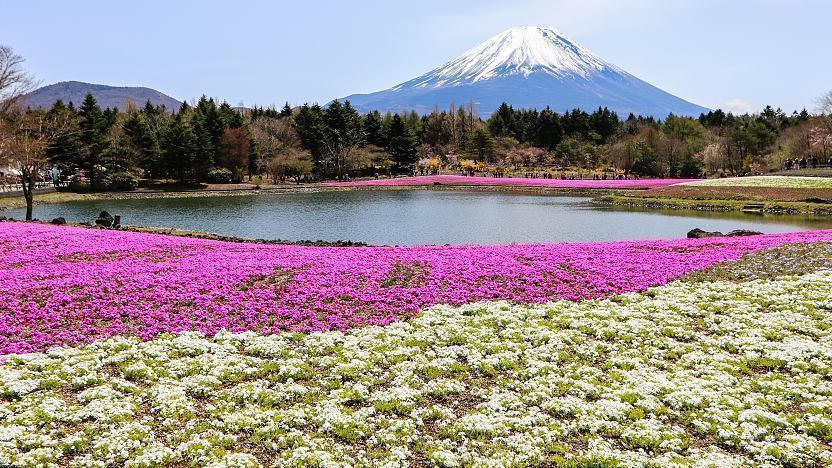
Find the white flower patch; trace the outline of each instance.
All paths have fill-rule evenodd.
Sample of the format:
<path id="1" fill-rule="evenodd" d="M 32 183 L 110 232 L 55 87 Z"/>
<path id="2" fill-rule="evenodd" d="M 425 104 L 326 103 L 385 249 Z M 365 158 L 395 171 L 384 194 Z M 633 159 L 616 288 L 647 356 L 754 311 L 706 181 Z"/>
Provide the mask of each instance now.
<path id="1" fill-rule="evenodd" d="M 212 466 L 397 466 L 419 464 L 450 466 L 520 466 L 555 464 L 643 466 L 732 466 L 771 465 L 822 466 L 832 464 L 832 380 L 832 271 L 746 282 L 676 283 L 607 300 L 521 305 L 500 302 L 434 307 L 407 322 L 340 332 L 271 335 L 222 332 L 211 338 L 192 332 L 145 341 L 115 337 L 78 348 L 58 348 L 45 353 L 11 357 L 0 365 L 0 466 L 68 465 L 73 466 L 155 466 L 161 464 Z"/>

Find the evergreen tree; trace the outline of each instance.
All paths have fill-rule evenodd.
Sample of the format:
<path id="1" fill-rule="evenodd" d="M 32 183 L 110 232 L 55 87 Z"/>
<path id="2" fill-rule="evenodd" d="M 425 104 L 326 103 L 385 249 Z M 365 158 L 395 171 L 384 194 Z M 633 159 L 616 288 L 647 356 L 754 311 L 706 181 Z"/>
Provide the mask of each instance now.
<path id="1" fill-rule="evenodd" d="M 494 154 L 496 146 L 494 139 L 487 129 L 483 128 L 477 128 L 470 137 L 469 150 L 477 161 L 490 161 Z"/>
<path id="2" fill-rule="evenodd" d="M 80 120 L 80 140 L 82 147 L 79 167 L 84 170 L 86 175 L 90 182 L 90 187 L 94 190 L 101 188 L 101 175 L 99 171 L 102 164 L 102 158 L 108 146 L 107 134 L 108 121 L 91 93 L 87 93 L 78 113 Z"/>
<path id="3" fill-rule="evenodd" d="M 589 139 L 590 133 L 592 131 L 589 114 L 579 109 L 575 109 L 570 112 L 566 112 L 561 119 L 564 135 L 576 138 L 580 138 L 585 140 Z"/>
<path id="4" fill-rule="evenodd" d="M 140 153 L 139 166 L 144 172 L 146 177 L 153 178 L 160 176 L 163 172 L 161 165 L 159 142 L 157 141 L 146 120 L 144 113 L 140 112 L 131 112 L 123 124 L 123 128 L 127 136 Z"/>
<path id="5" fill-rule="evenodd" d="M 73 107 L 64 105 L 63 101 L 58 100 L 48 112 L 51 117 L 58 121 L 66 122 L 67 128 L 62 132 L 58 136 L 52 144 L 46 150 L 52 165 L 61 171 L 61 178 L 65 180 L 76 173 L 81 164 L 82 144 L 80 141 L 80 130 L 77 113 Z"/>
<path id="6" fill-rule="evenodd" d="M 325 129 L 323 118 L 323 111 L 320 106 L 316 104 L 312 105 L 304 104 L 293 118 L 292 124 L 299 137 L 302 147 L 311 153 L 314 172 L 321 172 L 323 167 L 323 145 Z"/>
<path id="7" fill-rule="evenodd" d="M 337 100 L 331 103 L 323 113 L 323 120 L 324 128 L 322 145 L 323 149 L 323 168 L 325 172 L 333 172 L 340 176 L 349 165 L 347 160 L 354 149 L 364 144 L 364 135 L 360 116 L 347 100 L 343 105 Z"/>
<path id="8" fill-rule="evenodd" d="M 249 146 L 248 165 L 247 169 L 249 178 L 251 181 L 252 176 L 260 172 L 260 156 L 259 149 L 257 145 L 257 142 L 249 128 L 246 128 L 246 132 L 248 133 L 249 137 Z"/>
<path id="9" fill-rule="evenodd" d="M 534 145 L 551 151 L 563 140 L 563 130 L 561 126 L 561 120 L 557 114 L 548 107 L 540 112 L 538 116 L 534 141 Z"/>
<path id="10" fill-rule="evenodd" d="M 590 123 L 593 131 L 601 137 L 599 143 L 605 143 L 618 133 L 620 126 L 620 122 L 616 113 L 611 111 L 607 107 L 600 108 L 590 116 Z"/>
<path id="11" fill-rule="evenodd" d="M 383 128 L 382 117 L 378 111 L 373 111 L 365 116 L 363 120 L 363 131 L 367 143 L 381 147 L 385 147 L 385 140 L 383 132 Z"/>
<path id="12" fill-rule="evenodd" d="M 174 116 L 173 120 L 170 125 L 165 134 L 162 143 L 162 151 L 165 164 L 168 175 L 176 178 L 183 183 L 192 177 L 193 169 L 193 164 L 196 154 L 197 140 L 191 128 L 186 121 L 187 112 L 188 108 L 183 105 L 184 112 L 180 112 Z"/>
<path id="13" fill-rule="evenodd" d="M 293 114 L 292 109 L 288 102 L 286 102 L 279 112 L 278 117 L 281 118 L 288 117 L 292 117 Z"/>
<path id="14" fill-rule="evenodd" d="M 392 116 L 389 130 L 388 131 L 388 144 L 387 149 L 391 156 L 397 172 L 404 172 L 409 170 L 418 159 L 418 145 L 412 131 L 406 127 L 404 120 L 397 114 Z"/>

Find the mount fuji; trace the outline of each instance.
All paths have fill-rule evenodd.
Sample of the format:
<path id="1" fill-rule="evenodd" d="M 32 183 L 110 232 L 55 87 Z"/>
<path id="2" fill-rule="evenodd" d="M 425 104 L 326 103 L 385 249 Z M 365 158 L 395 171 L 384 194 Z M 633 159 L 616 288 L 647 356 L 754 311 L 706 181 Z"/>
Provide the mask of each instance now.
<path id="1" fill-rule="evenodd" d="M 541 27 L 515 27 L 501 33 L 432 71 L 386 90 L 368 94 L 355 94 L 344 98 L 360 111 L 404 112 L 414 110 L 422 114 L 431 112 L 435 106 L 446 110 L 451 103 L 461 105 L 473 101 L 479 115 L 486 117 L 495 111 L 503 101 L 516 107 L 543 109 L 547 106 L 559 112 L 578 108 L 589 111 L 605 106 L 624 117 L 630 113 L 663 118 L 672 113 L 678 115 L 696 115 L 709 109 L 684 100 L 660 89 L 630 74 L 621 68 L 606 61 L 553 28 Z"/>

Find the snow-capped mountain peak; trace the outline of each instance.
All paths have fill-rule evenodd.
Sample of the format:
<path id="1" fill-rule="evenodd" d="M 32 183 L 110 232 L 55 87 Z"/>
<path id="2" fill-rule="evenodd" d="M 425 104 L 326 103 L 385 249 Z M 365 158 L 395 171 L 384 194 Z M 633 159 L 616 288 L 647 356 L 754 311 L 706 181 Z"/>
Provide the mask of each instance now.
<path id="1" fill-rule="evenodd" d="M 487 117 L 504 102 L 519 108 L 551 109 L 560 112 L 578 108 L 590 111 L 604 106 L 624 117 L 631 113 L 665 118 L 670 112 L 679 115 L 697 115 L 708 110 L 670 94 L 642 80 L 606 61 L 553 28 L 543 27 L 515 27 L 500 33 L 432 71 L 388 89 L 366 94 L 354 94 L 346 97 L 359 111 L 408 112 L 413 110 L 423 114 L 469 102 L 474 104 L 480 116 Z"/>
<path id="2" fill-rule="evenodd" d="M 606 62 L 592 52 L 576 43 L 554 28 L 546 27 L 525 26 L 511 28 L 497 35 L 438 68 L 394 88 L 399 89 L 409 87 L 428 88 L 452 85 L 468 84 L 501 76 L 508 76 L 517 74 L 527 76 L 532 73 L 544 73 L 558 77 L 573 76 L 586 77 L 606 69 L 621 72 L 617 67 Z"/>

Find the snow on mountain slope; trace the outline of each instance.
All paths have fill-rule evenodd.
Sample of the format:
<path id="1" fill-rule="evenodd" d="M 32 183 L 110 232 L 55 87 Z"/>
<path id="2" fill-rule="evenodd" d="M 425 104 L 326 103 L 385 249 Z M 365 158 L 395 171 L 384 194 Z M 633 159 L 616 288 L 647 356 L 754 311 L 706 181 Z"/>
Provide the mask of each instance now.
<path id="1" fill-rule="evenodd" d="M 534 27 L 515 27 L 501 33 L 442 66 L 422 76 L 393 88 L 398 90 L 409 86 L 422 87 L 434 87 L 475 82 L 509 75 L 520 74 L 527 76 L 532 73 L 545 73 L 557 77 L 575 76 L 588 77 L 594 73 L 607 69 L 623 72 L 552 28 Z"/>
<path id="2" fill-rule="evenodd" d="M 375 93 L 354 95 L 347 97 L 360 111 L 376 110 L 397 112 L 415 110 L 424 114 L 437 106 L 445 108 L 452 103 L 460 104 L 473 100 L 482 116 L 489 116 L 504 100 L 516 107 L 543 108 L 548 106 L 559 112 L 578 107 L 589 110 L 603 105 L 622 114 L 632 113 L 665 117 L 668 113 L 694 115 L 707 110 L 663 91 L 637 78 L 586 49 L 555 29 L 544 27 L 515 27 L 501 33 L 432 71 L 387 90 Z"/>

